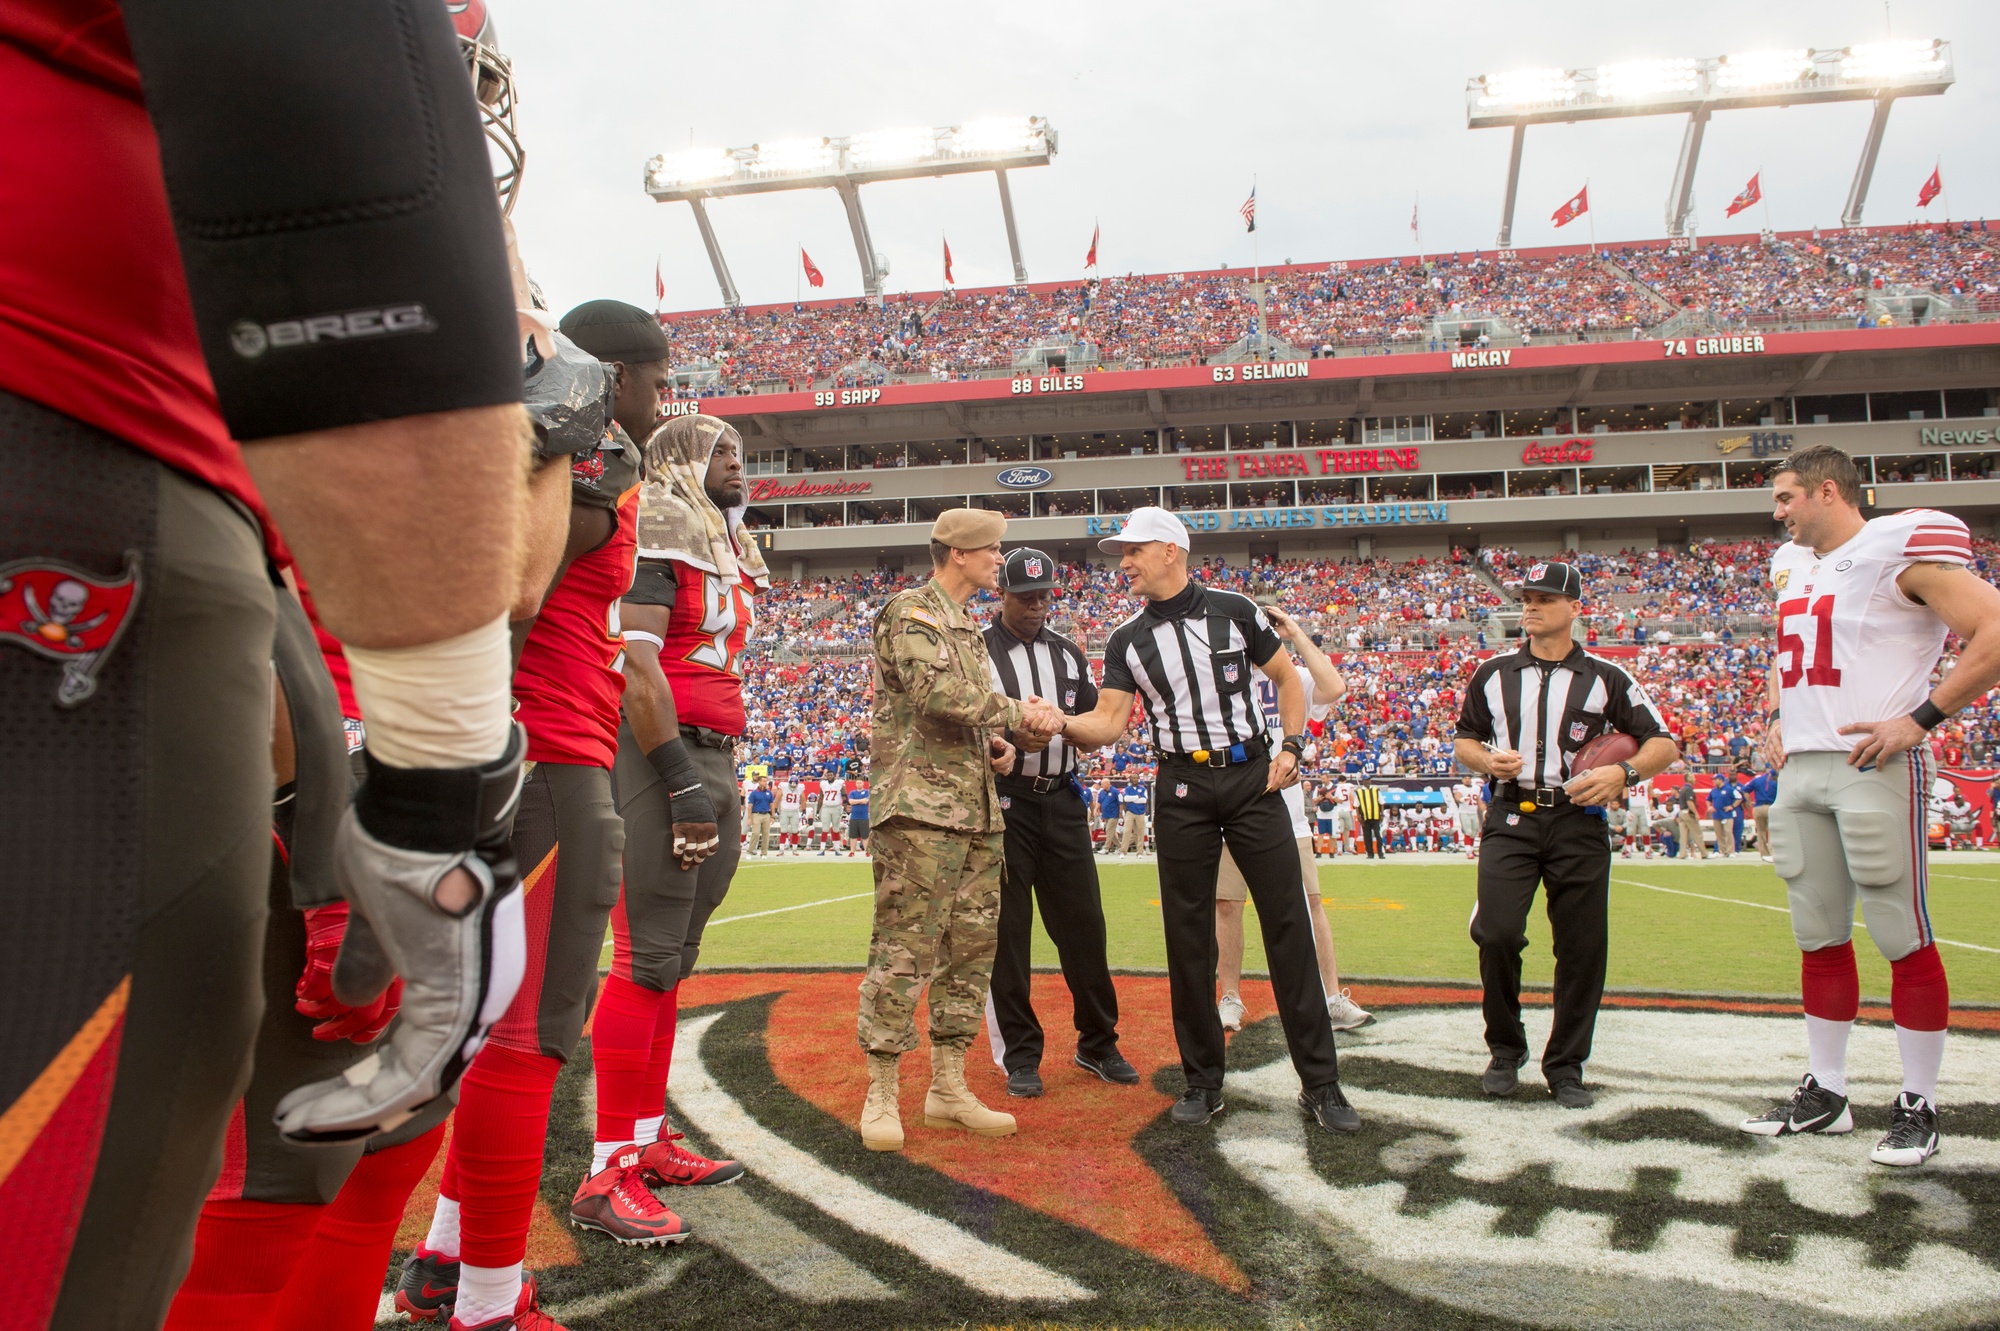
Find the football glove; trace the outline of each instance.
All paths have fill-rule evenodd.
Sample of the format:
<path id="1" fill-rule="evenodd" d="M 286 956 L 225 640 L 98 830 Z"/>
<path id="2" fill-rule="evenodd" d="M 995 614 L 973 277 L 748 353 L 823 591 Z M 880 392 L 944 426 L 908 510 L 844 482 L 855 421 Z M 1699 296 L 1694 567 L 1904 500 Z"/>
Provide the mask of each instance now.
<path id="1" fill-rule="evenodd" d="M 346 1039 L 358 1044 L 373 1043 L 396 1015 L 401 999 L 402 982 L 399 976 L 371 1002 L 350 1006 L 333 995 L 333 969 L 349 923 L 350 906 L 344 901 L 304 910 L 307 962 L 295 989 L 295 1010 L 315 1022 L 313 1038 L 327 1043 Z"/>

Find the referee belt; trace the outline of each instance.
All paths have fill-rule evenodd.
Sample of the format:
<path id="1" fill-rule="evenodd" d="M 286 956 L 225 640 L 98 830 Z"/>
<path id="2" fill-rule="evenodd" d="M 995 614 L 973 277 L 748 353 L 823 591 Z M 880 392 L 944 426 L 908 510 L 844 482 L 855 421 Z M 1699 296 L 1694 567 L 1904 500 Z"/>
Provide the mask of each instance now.
<path id="1" fill-rule="evenodd" d="M 1562 787 L 1529 787 L 1509 782 L 1498 784 L 1496 791 L 1497 798 L 1503 802 L 1516 805 L 1521 812 L 1533 812 L 1539 809 L 1559 807 L 1572 803 L 1568 794 Z"/>
<path id="2" fill-rule="evenodd" d="M 1167 759 L 1193 763 L 1198 766 L 1221 768 L 1244 763 L 1267 756 L 1270 751 L 1268 735 L 1260 735 L 1247 742 L 1232 745 L 1225 749 L 1198 749 L 1186 754 L 1166 754 Z"/>
<path id="3" fill-rule="evenodd" d="M 1025 790 L 1038 795 L 1049 793 L 1073 785 L 1073 773 L 1065 773 L 1060 775 L 1031 777 L 1021 776 L 996 776 L 996 786 L 1001 789 Z"/>

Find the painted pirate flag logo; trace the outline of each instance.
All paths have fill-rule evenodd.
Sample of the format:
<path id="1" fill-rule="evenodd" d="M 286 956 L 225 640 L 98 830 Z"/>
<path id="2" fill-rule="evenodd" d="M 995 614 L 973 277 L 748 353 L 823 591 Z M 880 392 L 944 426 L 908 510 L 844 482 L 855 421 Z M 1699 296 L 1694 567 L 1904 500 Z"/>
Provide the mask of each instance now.
<path id="1" fill-rule="evenodd" d="M 140 589 L 139 554 L 128 550 L 123 572 L 108 578 L 55 559 L 28 559 L 0 565 L 0 641 L 14 644 L 65 664 L 55 695 L 59 706 L 75 707 L 95 693 L 97 673 L 129 623 Z"/>

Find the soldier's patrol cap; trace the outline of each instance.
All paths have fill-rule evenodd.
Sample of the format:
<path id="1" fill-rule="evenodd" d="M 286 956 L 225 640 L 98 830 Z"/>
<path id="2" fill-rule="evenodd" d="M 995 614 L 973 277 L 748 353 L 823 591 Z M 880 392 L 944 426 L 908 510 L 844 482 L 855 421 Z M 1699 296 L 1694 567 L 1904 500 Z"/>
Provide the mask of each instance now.
<path id="1" fill-rule="evenodd" d="M 1023 547 L 1014 550 L 1007 555 L 1000 577 L 1000 590 L 1017 593 L 1054 588 L 1058 585 L 1055 562 L 1043 551 L 1030 547 Z"/>
<path id="2" fill-rule="evenodd" d="M 1556 561 L 1532 563 L 1522 586 L 1522 592 L 1537 591 L 1577 600 L 1582 599 L 1582 583 L 1579 571 L 1572 564 Z"/>
<path id="3" fill-rule="evenodd" d="M 959 508 L 943 511 L 936 520 L 930 533 L 930 538 L 952 548 L 964 550 L 980 549 L 999 543 L 1003 538 L 1006 526 L 1005 515 L 996 511 Z"/>

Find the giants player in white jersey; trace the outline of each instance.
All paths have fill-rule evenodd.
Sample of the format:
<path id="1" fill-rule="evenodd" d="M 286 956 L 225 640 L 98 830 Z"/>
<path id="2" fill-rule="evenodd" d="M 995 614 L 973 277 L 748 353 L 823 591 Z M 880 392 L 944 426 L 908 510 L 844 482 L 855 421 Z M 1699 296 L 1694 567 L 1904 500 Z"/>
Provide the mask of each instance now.
<path id="1" fill-rule="evenodd" d="M 1775 868 L 1788 884 L 1793 929 L 1802 955 L 1802 985 L 1808 1035 L 1808 1072 L 1789 1101 L 1742 1125 L 1759 1135 L 1851 1131 L 1844 1050 L 1858 1006 L 1859 986 L 1851 935 L 1857 898 L 1870 936 L 1892 967 L 1891 1007 L 1904 1071 L 1889 1130 L 1872 1151 L 1874 1162 L 1917 1166 L 1939 1148 L 1935 1095 L 1948 1015 L 1948 989 L 1926 908 L 1926 816 L 1932 774 L 1927 732 L 2000 682 L 2000 591 L 1967 570 L 1972 546 L 1963 521 L 1922 508 L 1866 521 L 1859 510 L 1859 477 L 1851 458 L 1827 445 L 1791 454 L 1774 479 L 1774 516 L 1793 536 L 1772 558 L 1778 652 L 1771 671 L 1766 756 L 1784 771 L 1769 823 Z M 1955 669 L 1930 689 L 1948 629 L 1965 643 Z"/>

